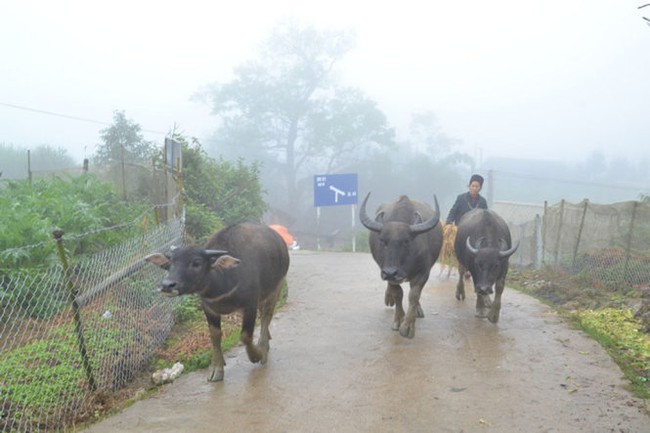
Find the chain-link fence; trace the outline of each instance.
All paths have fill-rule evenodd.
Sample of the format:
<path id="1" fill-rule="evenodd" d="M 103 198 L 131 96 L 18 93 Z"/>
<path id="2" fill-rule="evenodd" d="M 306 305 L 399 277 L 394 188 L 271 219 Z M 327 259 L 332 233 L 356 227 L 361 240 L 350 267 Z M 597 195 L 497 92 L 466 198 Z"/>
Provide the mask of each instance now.
<path id="1" fill-rule="evenodd" d="M 556 268 L 564 269 L 576 274 L 580 273 L 609 285 L 618 285 L 623 284 L 635 286 L 650 284 L 650 203 L 631 201 L 605 205 L 594 204 L 585 199 L 582 203 L 575 204 L 562 201 L 558 204 L 546 208 L 544 219 L 543 242 L 543 262 Z"/>
<path id="2" fill-rule="evenodd" d="M 520 241 L 520 247 L 510 261 L 513 266 L 537 268 L 547 266 L 574 274 L 582 274 L 605 285 L 646 286 L 650 284 L 650 203 L 632 201 L 603 205 L 584 200 L 580 203 L 571 203 L 563 200 L 553 206 L 498 202 L 491 207 L 504 218 L 509 225 L 514 242 Z"/>
<path id="3" fill-rule="evenodd" d="M 183 218 L 171 217 L 165 223 L 153 224 L 149 217 L 146 229 L 126 242 L 92 256 L 73 259 L 66 257 L 66 234 L 56 233 L 60 265 L 49 267 L 24 269 L 3 269 L 0 273 L 0 432 L 64 431 L 71 428 L 80 420 L 92 418 L 96 407 L 100 407 L 104 398 L 128 384 L 140 370 L 149 363 L 155 350 L 165 342 L 174 323 L 174 307 L 177 301 L 159 297 L 154 291 L 162 275 L 158 267 L 144 264 L 143 257 L 154 251 L 167 252 L 171 245 L 183 244 Z M 140 218 L 132 224 L 144 224 Z M 36 245 L 26 248 L 40 248 Z"/>
<path id="4" fill-rule="evenodd" d="M 495 202 L 491 208 L 504 219 L 510 228 L 513 245 L 519 242 L 519 246 L 517 250 L 509 259 L 509 263 L 513 266 L 521 268 L 539 267 L 541 264 L 541 237 L 542 217 L 544 209 L 544 205 L 507 202 Z"/>

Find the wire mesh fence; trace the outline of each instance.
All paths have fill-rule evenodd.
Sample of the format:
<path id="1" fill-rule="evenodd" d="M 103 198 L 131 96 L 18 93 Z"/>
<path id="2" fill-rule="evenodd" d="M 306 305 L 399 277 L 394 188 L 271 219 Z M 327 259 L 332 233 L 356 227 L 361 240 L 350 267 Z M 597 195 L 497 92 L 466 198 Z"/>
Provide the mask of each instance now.
<path id="1" fill-rule="evenodd" d="M 538 268 L 546 266 L 576 275 L 582 275 L 607 287 L 614 288 L 622 286 L 650 286 L 650 203 L 631 201 L 604 205 L 591 203 L 588 199 L 574 204 L 563 200 L 553 206 L 498 202 L 492 208 L 503 217 L 509 225 L 514 243 L 520 241 L 520 247 L 510 261 L 513 266 Z"/>
<path id="2" fill-rule="evenodd" d="M 605 205 L 594 204 L 585 199 L 582 203 L 574 204 L 563 201 L 556 205 L 547 207 L 544 218 L 543 251 L 543 261 L 553 267 L 584 275 L 608 285 L 647 286 L 650 282 L 650 203 L 631 201 Z"/>
<path id="3" fill-rule="evenodd" d="M 160 268 L 144 264 L 143 257 L 154 251 L 167 252 L 172 245 L 183 245 L 183 218 L 175 216 L 160 224 L 146 224 L 142 234 L 97 254 L 68 261 L 65 254 L 66 236 L 60 236 L 57 242 L 62 258 L 60 265 L 26 269 L 0 269 L 0 432 L 66 431 L 80 420 L 91 418 L 95 407 L 104 396 L 124 387 L 149 363 L 157 348 L 165 343 L 174 323 L 175 299 L 161 298 L 154 291 L 162 275 Z M 143 225 L 142 218 L 132 224 Z M 122 226 L 114 230 L 122 230 L 128 227 Z"/>

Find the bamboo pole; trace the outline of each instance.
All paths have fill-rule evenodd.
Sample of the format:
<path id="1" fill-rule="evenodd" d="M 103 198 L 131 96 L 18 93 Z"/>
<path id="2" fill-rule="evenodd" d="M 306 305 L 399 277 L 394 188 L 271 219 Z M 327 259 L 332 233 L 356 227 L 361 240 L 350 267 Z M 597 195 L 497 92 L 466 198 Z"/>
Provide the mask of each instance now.
<path id="1" fill-rule="evenodd" d="M 577 237 L 573 255 L 572 264 L 572 269 L 576 270 L 575 269 L 575 264 L 578 252 L 581 239 L 582 232 L 584 227 L 585 218 L 588 208 L 589 200 L 584 198 L 584 206 L 580 224 Z"/>
<path id="2" fill-rule="evenodd" d="M 60 230 L 53 231 L 53 236 L 56 242 L 59 257 L 63 267 L 63 271 L 66 283 L 68 289 L 69 299 L 72 305 L 74 317 L 75 331 L 82 360 L 83 367 L 91 390 L 95 391 L 97 388 L 88 356 L 83 335 L 83 326 L 80 315 L 80 307 L 76 300 L 77 292 L 70 276 L 70 270 L 66 256 L 63 241 L 64 232 Z"/>
<path id="3" fill-rule="evenodd" d="M 632 214 L 630 224 L 628 236 L 626 244 L 626 250 L 624 266 L 623 273 L 623 280 L 626 281 L 628 280 L 627 276 L 628 272 L 629 263 L 631 252 L 632 238 L 636 216 L 637 211 L 639 203 L 638 201 L 634 201 L 633 204 Z"/>
<path id="4" fill-rule="evenodd" d="M 547 233 L 546 226 L 549 220 L 548 209 L 548 201 L 544 200 L 544 210 L 541 231 L 542 241 L 542 245 L 541 260 L 542 264 L 545 264 L 545 253 L 547 246 L 547 236 L 546 238 Z"/>
<path id="5" fill-rule="evenodd" d="M 555 246 L 555 253 L 554 264 L 556 268 L 559 266 L 559 262 L 560 244 L 561 237 L 563 225 L 564 209 L 565 201 L 566 200 L 562 199 L 560 205 L 560 212 L 558 226 L 556 239 Z"/>

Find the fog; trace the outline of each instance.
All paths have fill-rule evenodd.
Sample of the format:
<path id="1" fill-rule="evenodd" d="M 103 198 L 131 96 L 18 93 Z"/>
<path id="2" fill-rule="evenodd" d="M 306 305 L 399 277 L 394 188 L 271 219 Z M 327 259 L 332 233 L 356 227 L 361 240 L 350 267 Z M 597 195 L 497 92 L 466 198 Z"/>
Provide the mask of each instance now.
<path id="1" fill-rule="evenodd" d="M 104 4 L 66 0 L 56 2 L 27 0 L 0 3 L 0 53 L 0 143 L 28 148 L 44 144 L 64 148 L 78 161 L 95 153 L 100 131 L 111 123 L 114 110 L 122 110 L 143 128 L 144 136 L 159 143 L 174 126 L 186 135 L 208 140 L 218 123 L 208 107 L 190 99 L 204 84 L 231 80 L 233 68 L 257 55 L 258 45 L 281 19 L 288 16 L 320 28 L 355 29 L 357 40 L 355 49 L 334 69 L 341 82 L 364 91 L 383 111 L 400 138 L 406 135 L 411 113 L 432 111 L 445 134 L 457 141 L 458 150 L 473 157 L 478 168 L 493 169 L 507 159 L 515 162 L 506 171 L 526 160 L 569 163 L 578 168 L 597 155 L 609 161 L 625 161 L 636 170 L 647 168 L 650 160 L 650 27 L 643 21 L 642 2 L 613 0 L 525 2 L 510 0 L 451 2 L 446 1 L 360 2 L 265 1 L 219 2 L 116 1 Z M 647 175 L 637 181 L 631 195 L 650 183 Z M 603 172 L 594 181 L 609 183 Z"/>

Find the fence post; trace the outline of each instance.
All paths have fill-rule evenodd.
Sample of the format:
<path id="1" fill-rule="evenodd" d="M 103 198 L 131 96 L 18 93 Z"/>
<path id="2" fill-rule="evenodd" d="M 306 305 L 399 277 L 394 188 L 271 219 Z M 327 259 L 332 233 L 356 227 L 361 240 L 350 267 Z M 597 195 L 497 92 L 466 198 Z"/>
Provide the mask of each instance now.
<path id="1" fill-rule="evenodd" d="M 61 230 L 55 230 L 53 235 L 57 245 L 58 254 L 62 264 L 64 276 L 73 310 L 75 326 L 75 331 L 82 360 L 82 362 L 89 385 L 92 391 L 96 391 L 96 384 L 88 357 L 83 335 L 83 328 L 80 316 L 78 303 L 76 299 L 77 292 L 72 281 L 63 243 L 63 238 L 64 232 Z"/>
<path id="2" fill-rule="evenodd" d="M 177 215 L 183 215 L 184 201 L 183 197 L 184 193 L 183 188 L 184 188 L 183 181 L 182 161 L 180 157 L 177 160 L 177 190 L 178 198 L 178 210 Z"/>
<path id="3" fill-rule="evenodd" d="M 543 239 L 542 230 L 543 232 L 542 220 L 539 214 L 535 214 L 535 240 L 534 265 L 535 269 L 541 269 L 543 261 L 544 253 L 543 243 Z"/>
<path id="4" fill-rule="evenodd" d="M 629 263 L 631 252 L 632 237 L 637 210 L 639 203 L 638 201 L 634 201 L 633 204 L 632 214 L 630 224 L 627 242 L 626 249 L 625 259 L 622 279 L 625 281 L 628 281 L 627 276 Z"/>
<path id="5" fill-rule="evenodd" d="M 31 187 L 32 184 L 32 180 L 33 176 L 31 168 L 31 154 L 30 150 L 27 150 L 27 160 L 28 178 L 28 182 Z"/>
<path id="6" fill-rule="evenodd" d="M 125 201 L 127 200 L 126 181 L 125 165 L 124 146 L 122 143 L 120 146 L 120 156 L 121 168 L 122 184 L 123 200 Z"/>
<path id="7" fill-rule="evenodd" d="M 547 248 L 547 236 L 546 226 L 548 223 L 548 201 L 544 200 L 544 212 L 542 222 L 541 234 L 542 238 L 542 247 L 541 260 L 544 265 L 546 263 L 545 258 L 545 252 Z"/>
<path id="8" fill-rule="evenodd" d="M 560 243 L 563 226 L 563 219 L 565 199 L 562 199 L 560 205 L 560 211 L 559 220 L 556 239 L 555 248 L 555 253 L 554 264 L 555 268 L 559 268 L 559 261 Z"/>
<path id="9" fill-rule="evenodd" d="M 581 235 L 584 227 L 585 218 L 586 214 L 588 208 L 589 200 L 585 198 L 584 201 L 584 206 L 580 224 L 578 231 L 572 262 L 572 268 L 575 272 L 575 264 L 581 239 Z"/>

